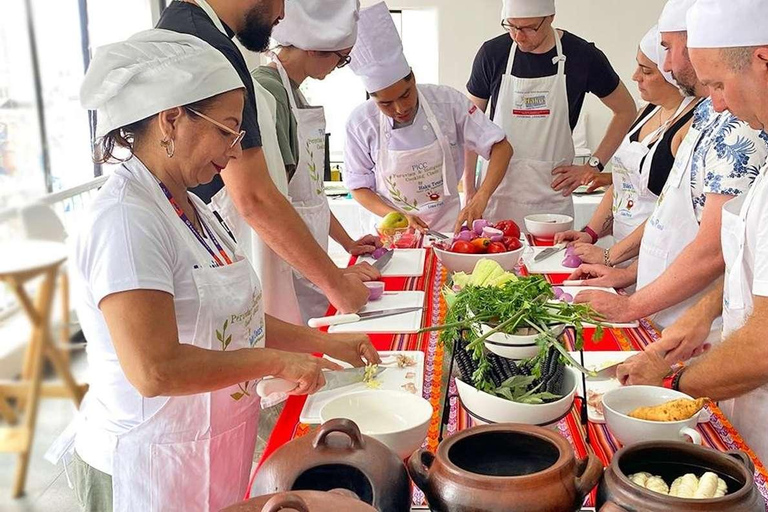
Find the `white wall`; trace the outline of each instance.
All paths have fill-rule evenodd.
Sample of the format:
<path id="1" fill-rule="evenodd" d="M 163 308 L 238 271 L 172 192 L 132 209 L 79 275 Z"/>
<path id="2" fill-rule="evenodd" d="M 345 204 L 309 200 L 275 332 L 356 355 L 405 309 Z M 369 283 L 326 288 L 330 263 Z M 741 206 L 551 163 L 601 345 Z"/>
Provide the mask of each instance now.
<path id="1" fill-rule="evenodd" d="M 636 50 L 640 40 L 645 33 L 656 21 L 666 0 L 558 0 L 555 25 L 595 43 L 606 54 L 632 94 L 638 99 L 637 90 L 630 78 L 634 71 Z M 439 76 L 441 84 L 449 85 L 464 93 L 476 52 L 483 42 L 502 33 L 500 25 L 501 0 L 387 0 L 390 9 L 438 9 L 439 57 Z M 610 112 L 595 97 L 589 97 L 585 103 L 584 112 L 589 118 L 588 144 L 593 148 L 597 146 L 610 119 Z M 380 0 L 362 0 L 363 7 L 372 5 Z"/>

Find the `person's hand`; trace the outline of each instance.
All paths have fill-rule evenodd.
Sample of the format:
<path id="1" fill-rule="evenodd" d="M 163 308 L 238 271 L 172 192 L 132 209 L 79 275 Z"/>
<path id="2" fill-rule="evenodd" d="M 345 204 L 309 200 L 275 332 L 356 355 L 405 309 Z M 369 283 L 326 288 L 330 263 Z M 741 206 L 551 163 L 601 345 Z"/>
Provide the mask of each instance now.
<path id="1" fill-rule="evenodd" d="M 572 230 L 561 232 L 555 234 L 554 240 L 554 244 L 578 242 L 589 243 L 591 244 L 592 239 L 590 235 L 585 232 Z"/>
<path id="2" fill-rule="evenodd" d="M 604 172 L 598 172 L 592 181 L 588 185 L 587 193 L 593 192 L 597 189 L 603 187 L 608 187 L 613 183 L 612 173 Z"/>
<path id="3" fill-rule="evenodd" d="M 292 395 L 301 395 L 312 394 L 324 386 L 326 381 L 323 375 L 323 370 L 340 370 L 344 368 L 339 365 L 326 359 L 306 354 L 283 352 L 281 354 L 281 369 L 274 374 L 275 377 L 279 377 L 288 381 L 296 383 L 296 387 L 287 394 Z"/>
<path id="4" fill-rule="evenodd" d="M 454 233 L 458 234 L 464 224 L 470 227 L 473 225 L 474 220 L 482 219 L 485 211 L 487 207 L 488 199 L 481 194 L 475 194 L 473 198 L 467 202 L 466 206 L 461 211 L 456 221 L 454 229 Z"/>
<path id="5" fill-rule="evenodd" d="M 581 280 L 584 286 L 606 287 L 613 288 L 623 288 L 631 285 L 637 280 L 634 274 L 630 269 L 624 268 L 608 267 L 601 264 L 582 264 L 569 276 L 569 280 Z"/>
<path id="6" fill-rule="evenodd" d="M 598 290 L 586 290 L 578 293 L 574 299 L 574 303 L 584 303 L 588 304 L 607 321 L 620 323 L 633 321 L 638 319 L 632 311 L 630 297 L 617 295 L 609 292 Z"/>
<path id="7" fill-rule="evenodd" d="M 662 331 L 662 335 L 660 339 L 646 347 L 646 351 L 654 352 L 661 356 L 670 364 L 675 364 L 679 362 L 684 362 L 693 357 L 700 355 L 709 349 L 711 345 L 705 342 L 710 333 L 711 324 L 701 319 L 694 309 L 687 312 L 674 323 Z"/>
<path id="8" fill-rule="evenodd" d="M 618 366 L 616 371 L 617 379 L 624 385 L 643 385 L 662 386 L 664 378 L 670 373 L 671 367 L 658 353 L 650 351 L 644 351 L 626 360 L 625 362 Z"/>
<path id="9" fill-rule="evenodd" d="M 348 247 L 346 249 L 349 254 L 355 256 L 363 255 L 372 253 L 378 248 L 382 246 L 382 242 L 378 236 L 368 234 L 355 241 Z"/>
<path id="10" fill-rule="evenodd" d="M 595 168 L 588 165 L 571 165 L 569 166 L 563 166 L 556 168 L 552 171 L 553 179 L 551 187 L 556 191 L 560 191 L 566 197 L 572 194 L 574 190 L 580 186 L 590 184 L 596 178 L 598 173 Z"/>
<path id="11" fill-rule="evenodd" d="M 348 273 L 342 271 L 346 269 L 340 269 L 339 276 L 334 286 L 324 291 L 330 303 L 340 312 L 344 314 L 351 313 L 355 313 L 367 304 L 370 292 L 356 272 Z"/>
<path id="12" fill-rule="evenodd" d="M 328 334 L 321 348 L 325 354 L 335 359 L 346 362 L 356 367 L 364 366 L 367 364 L 377 364 L 381 363 L 381 359 L 377 351 L 366 334 L 355 334 Z"/>
<path id="13" fill-rule="evenodd" d="M 358 278 L 363 282 L 373 281 L 381 279 L 381 275 L 380 271 L 367 262 L 361 262 L 343 269 L 342 272 L 346 275 L 356 276 Z"/>
<path id="14" fill-rule="evenodd" d="M 573 253 L 581 259 L 583 263 L 592 264 L 602 264 L 604 260 L 604 249 L 598 246 L 591 244 L 591 238 L 589 243 L 579 242 L 573 243 Z"/>
<path id="15" fill-rule="evenodd" d="M 422 232 L 422 233 L 426 232 L 429 228 L 428 224 L 427 224 L 416 215 L 406 215 L 409 222 L 409 227 Z"/>

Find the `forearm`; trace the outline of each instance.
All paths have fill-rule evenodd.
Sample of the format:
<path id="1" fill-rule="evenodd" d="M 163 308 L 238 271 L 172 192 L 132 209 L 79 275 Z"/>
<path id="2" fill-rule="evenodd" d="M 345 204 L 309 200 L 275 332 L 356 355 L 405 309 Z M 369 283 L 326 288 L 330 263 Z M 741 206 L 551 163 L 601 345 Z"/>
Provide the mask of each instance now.
<path id="1" fill-rule="evenodd" d="M 359 188 L 361 189 L 356 189 L 351 192 L 353 198 L 367 210 L 381 217 L 387 216 L 385 215 L 396 210 L 379 196 L 377 193 L 370 189 L 366 188 Z"/>
<path id="2" fill-rule="evenodd" d="M 506 139 L 495 144 L 492 148 L 487 173 L 480 187 L 477 191 L 477 195 L 483 198 L 487 201 L 497 189 L 507 172 L 510 160 L 513 154 L 513 148 Z"/>
<path id="3" fill-rule="evenodd" d="M 612 246 L 609 251 L 609 259 L 612 265 L 616 265 L 622 263 L 638 256 L 639 254 L 645 227 L 645 221 L 629 235 L 625 238 Z"/>
<path id="4" fill-rule="evenodd" d="M 697 304 L 692 307 L 692 314 L 694 314 L 698 321 L 711 325 L 716 319 L 722 315 L 723 305 L 724 281 L 724 277 L 722 276 L 710 284 L 709 290 L 700 300 Z"/>
<path id="5" fill-rule="evenodd" d="M 292 352 L 307 353 L 322 352 L 322 340 L 325 335 L 320 331 L 306 327 L 285 322 L 273 316 L 267 315 L 265 317 L 266 341 L 266 346 L 271 349 Z"/>
<path id="6" fill-rule="evenodd" d="M 330 234 L 331 238 L 341 245 L 344 250 L 348 252 L 350 247 L 354 242 L 347 232 L 332 212 L 330 215 Z"/>
<path id="7" fill-rule="evenodd" d="M 476 180 L 478 156 L 475 152 L 469 150 L 465 150 L 465 163 L 462 178 L 462 184 L 466 199 L 468 201 L 476 194 Z"/>
<path id="8" fill-rule="evenodd" d="M 611 186 L 606 192 L 603 198 L 594 213 L 587 226 L 597 233 L 599 238 L 606 236 L 612 233 L 613 219 L 613 187 Z"/>

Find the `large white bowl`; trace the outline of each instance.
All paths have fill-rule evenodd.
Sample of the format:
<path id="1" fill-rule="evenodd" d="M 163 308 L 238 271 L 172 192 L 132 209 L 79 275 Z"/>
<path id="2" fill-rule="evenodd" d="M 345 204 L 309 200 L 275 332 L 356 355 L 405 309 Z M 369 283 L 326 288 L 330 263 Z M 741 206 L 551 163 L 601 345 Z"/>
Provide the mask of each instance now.
<path id="1" fill-rule="evenodd" d="M 536 342 L 539 334 L 523 335 L 509 334 L 498 332 L 489 336 L 485 341 L 485 345 L 488 350 L 502 357 L 515 360 L 528 359 L 537 355 L 540 349 Z M 481 324 L 481 329 L 483 335 L 492 330 L 493 328 L 486 324 Z M 557 326 L 551 326 L 552 330 L 557 329 Z"/>
<path id="2" fill-rule="evenodd" d="M 516 250 L 503 253 L 483 254 L 471 254 L 455 253 L 432 246 L 437 258 L 449 271 L 471 273 L 474 269 L 477 262 L 482 259 L 489 259 L 497 262 L 506 271 L 512 271 L 517 265 L 526 246 Z"/>
<path id="3" fill-rule="evenodd" d="M 537 214 L 533 215 L 529 215 L 524 218 L 525 227 L 528 233 L 538 238 L 545 239 L 550 239 L 554 238 L 555 234 L 561 232 L 573 229 L 574 221 L 573 217 L 567 215 L 557 214 Z"/>
<path id="4" fill-rule="evenodd" d="M 478 390 L 470 384 L 464 382 L 459 378 L 455 379 L 458 392 L 462 405 L 472 417 L 484 423 L 519 423 L 532 425 L 545 426 L 556 422 L 566 415 L 571 409 L 579 380 L 578 371 L 567 366 L 563 382 L 564 396 L 558 400 L 544 404 L 526 404 L 513 402 Z"/>
<path id="5" fill-rule="evenodd" d="M 637 419 L 626 415 L 638 407 L 659 405 L 672 400 L 691 397 L 681 392 L 654 386 L 627 386 L 614 389 L 605 393 L 603 400 L 604 415 L 607 426 L 613 435 L 625 446 L 641 442 L 662 440 L 675 441 L 684 441 L 689 437 L 697 444 L 701 443 L 700 435 L 694 430 L 698 421 L 701 411 L 688 420 L 669 422 L 660 422 Z"/>
<path id="6" fill-rule="evenodd" d="M 367 390 L 343 395 L 328 402 L 321 408 L 320 415 L 322 423 L 334 418 L 346 418 L 355 422 L 362 433 L 378 440 L 394 451 L 402 459 L 406 459 L 415 451 L 420 448 L 427 435 L 433 411 L 432 405 L 422 397 L 406 392 L 386 390 Z"/>

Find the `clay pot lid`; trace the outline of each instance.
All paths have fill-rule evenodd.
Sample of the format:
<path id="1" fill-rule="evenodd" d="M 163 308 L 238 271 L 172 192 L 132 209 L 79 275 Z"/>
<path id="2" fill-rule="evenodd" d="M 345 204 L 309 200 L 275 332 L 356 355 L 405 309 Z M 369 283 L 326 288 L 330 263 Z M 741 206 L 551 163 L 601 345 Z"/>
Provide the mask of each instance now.
<path id="1" fill-rule="evenodd" d="M 376 509 L 358 499 L 352 492 L 345 489 L 338 489 L 327 492 L 315 491 L 291 491 L 256 497 L 224 509 L 222 512 L 276 512 L 280 511 L 313 512 L 376 512 Z"/>

